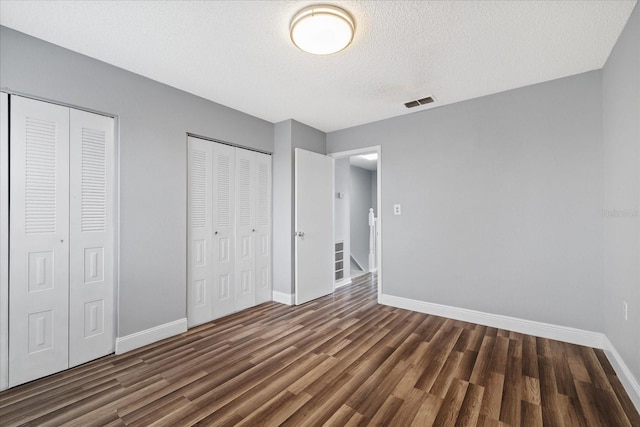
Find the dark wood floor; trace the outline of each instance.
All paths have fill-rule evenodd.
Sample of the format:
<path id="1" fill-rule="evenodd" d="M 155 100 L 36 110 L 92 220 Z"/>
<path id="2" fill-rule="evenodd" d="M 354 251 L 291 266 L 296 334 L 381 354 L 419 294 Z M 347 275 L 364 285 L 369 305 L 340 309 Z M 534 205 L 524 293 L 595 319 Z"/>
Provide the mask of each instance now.
<path id="1" fill-rule="evenodd" d="M 431 425 L 538 426 L 640 426 L 640 418 L 602 351 L 385 306 L 377 305 L 375 277 L 367 275 L 332 295 L 296 308 L 271 302 L 193 329 L 181 335 L 120 356 L 109 356 L 76 368 L 0 393 L 0 426 L 24 424 L 94 426 L 102 425 L 171 426 L 208 425 L 285 425 L 289 426 L 344 425 L 427 426 Z"/>

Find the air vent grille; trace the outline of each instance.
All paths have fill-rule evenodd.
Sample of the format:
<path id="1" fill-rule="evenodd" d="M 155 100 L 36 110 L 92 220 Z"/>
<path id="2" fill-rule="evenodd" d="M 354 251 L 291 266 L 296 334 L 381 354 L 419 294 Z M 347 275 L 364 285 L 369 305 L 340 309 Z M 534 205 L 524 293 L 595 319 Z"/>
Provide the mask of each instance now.
<path id="1" fill-rule="evenodd" d="M 434 99 L 431 97 L 426 97 L 424 98 L 407 102 L 404 104 L 406 108 L 412 108 L 421 105 L 425 105 L 434 102 Z"/>

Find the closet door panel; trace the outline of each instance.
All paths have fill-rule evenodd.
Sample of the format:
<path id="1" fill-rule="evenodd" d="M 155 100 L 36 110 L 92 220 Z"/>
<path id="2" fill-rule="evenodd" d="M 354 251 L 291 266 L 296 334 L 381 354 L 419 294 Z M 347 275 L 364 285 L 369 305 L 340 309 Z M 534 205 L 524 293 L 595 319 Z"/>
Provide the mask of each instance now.
<path id="1" fill-rule="evenodd" d="M 8 315 L 9 311 L 8 292 L 9 280 L 8 274 L 9 248 L 8 244 L 9 240 L 8 218 L 9 210 L 9 161 L 8 157 L 9 153 L 9 121 L 8 94 L 0 91 L 0 390 L 8 388 L 8 350 L 9 322 Z"/>
<path id="2" fill-rule="evenodd" d="M 255 225 L 256 234 L 255 269 L 256 305 L 272 300 L 271 272 L 271 187 L 272 177 L 271 156 L 260 153 L 254 153 L 255 159 L 256 177 L 254 187 L 256 191 L 255 200 L 255 210 L 256 214 Z"/>
<path id="3" fill-rule="evenodd" d="M 68 368 L 69 252 L 69 109 L 63 107 L 19 97 L 11 96 L 11 151 L 10 156 L 11 170 L 10 247 L 9 348 L 9 385 L 13 386 Z"/>
<path id="4" fill-rule="evenodd" d="M 70 109 L 70 285 L 69 361 L 70 367 L 113 353 L 114 337 L 114 257 L 113 227 L 114 219 L 113 196 L 114 156 L 114 119 L 78 110 Z"/>
<path id="5" fill-rule="evenodd" d="M 235 187 L 234 183 L 235 173 L 235 151 L 233 147 L 213 142 L 213 206 L 214 210 L 213 227 L 213 288 L 212 319 L 218 318 L 233 313 L 235 309 L 235 270 L 234 266 L 235 254 Z"/>
<path id="6" fill-rule="evenodd" d="M 188 326 L 194 326 L 211 320 L 213 287 L 212 279 L 213 275 L 213 247 L 212 243 L 213 227 L 212 185 L 213 181 L 213 147 L 210 142 L 188 137 L 188 146 L 189 191 L 188 198 L 188 285 L 187 290 L 188 306 Z"/>
<path id="7" fill-rule="evenodd" d="M 235 178 L 236 190 L 236 255 L 235 259 L 236 283 L 236 310 L 241 310 L 255 305 L 255 242 L 256 238 L 255 219 L 255 204 L 254 200 L 255 188 L 255 153 L 247 150 L 236 149 L 236 169 Z"/>

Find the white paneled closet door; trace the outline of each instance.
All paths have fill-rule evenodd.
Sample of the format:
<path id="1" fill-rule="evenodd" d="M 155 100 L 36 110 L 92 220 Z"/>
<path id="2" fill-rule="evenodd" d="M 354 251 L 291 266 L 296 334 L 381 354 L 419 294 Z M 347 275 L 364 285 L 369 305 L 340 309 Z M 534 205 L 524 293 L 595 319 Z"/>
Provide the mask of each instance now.
<path id="1" fill-rule="evenodd" d="M 212 251 L 213 221 L 212 189 L 213 179 L 212 161 L 213 155 L 213 145 L 207 141 L 189 137 L 188 141 L 189 183 L 188 212 L 189 216 L 188 239 L 188 285 L 187 296 L 189 304 L 188 308 L 188 320 L 189 326 L 194 326 L 211 320 L 212 300 L 212 283 L 213 261 Z"/>
<path id="2" fill-rule="evenodd" d="M 69 338 L 69 366 L 72 367 L 111 353 L 114 345 L 114 285 L 113 189 L 114 159 L 113 135 L 114 129 L 112 118 L 70 109 L 70 122 L 70 241 Z"/>
<path id="3" fill-rule="evenodd" d="M 13 96 L 11 100 L 11 142 L 10 159 L 11 169 L 10 192 L 11 198 L 10 221 L 10 281 L 9 314 L 10 329 L 9 336 L 9 385 L 14 386 L 67 368 L 69 360 L 68 334 L 69 318 L 69 108 Z"/>
<path id="4" fill-rule="evenodd" d="M 113 352 L 115 335 L 114 294 L 114 180 L 115 174 L 114 141 L 114 119 L 107 117 L 17 96 L 10 96 L 10 207 L 9 292 L 8 367 L 10 387 L 66 369 Z"/>
<path id="5" fill-rule="evenodd" d="M 271 156 L 193 137 L 188 137 L 189 178 L 188 225 L 188 311 L 189 327 L 219 318 L 272 299 L 271 270 Z"/>
<path id="6" fill-rule="evenodd" d="M 233 313 L 235 309 L 235 221 L 235 148 L 224 144 L 210 143 L 213 147 L 213 203 L 215 215 L 213 221 L 213 290 L 212 294 L 214 299 L 211 318 L 218 318 Z"/>
<path id="7" fill-rule="evenodd" d="M 260 304 L 272 300 L 271 273 L 271 193 L 272 171 L 271 156 L 260 153 L 254 153 L 256 173 L 254 186 L 256 190 L 255 205 L 256 218 L 255 219 L 255 268 L 256 276 L 255 280 L 256 290 L 255 303 Z"/>
<path id="8" fill-rule="evenodd" d="M 236 283 L 236 310 L 246 309 L 255 305 L 255 269 L 256 265 L 255 248 L 256 235 L 255 220 L 255 153 L 247 150 L 236 149 L 236 172 L 235 177 L 237 193 L 236 206 L 236 257 L 235 261 Z"/>

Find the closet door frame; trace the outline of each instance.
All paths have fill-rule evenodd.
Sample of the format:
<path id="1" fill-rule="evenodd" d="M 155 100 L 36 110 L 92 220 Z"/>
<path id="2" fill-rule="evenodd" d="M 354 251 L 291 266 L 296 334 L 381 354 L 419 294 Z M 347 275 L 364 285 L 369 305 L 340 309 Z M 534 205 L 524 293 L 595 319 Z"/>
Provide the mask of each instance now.
<path id="1" fill-rule="evenodd" d="M 120 168 L 119 117 L 116 115 L 64 103 L 25 93 L 4 88 L 0 93 L 0 235 L 9 237 L 9 146 L 10 96 L 17 96 L 108 117 L 113 119 L 113 141 L 112 152 L 113 164 L 110 171 L 113 175 L 109 177 L 112 181 L 113 188 L 110 201 L 113 214 L 111 220 L 113 251 L 113 267 L 112 271 L 113 283 L 113 324 L 111 340 L 114 348 L 118 332 L 120 249 L 119 225 L 120 215 L 119 197 L 120 191 Z M 0 249 L 0 391 L 9 388 L 9 350 L 8 346 L 9 338 L 9 277 L 8 270 L 10 249 L 7 238 L 1 240 Z"/>

